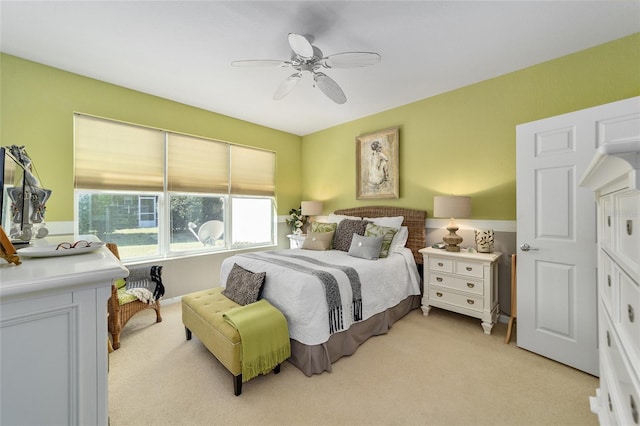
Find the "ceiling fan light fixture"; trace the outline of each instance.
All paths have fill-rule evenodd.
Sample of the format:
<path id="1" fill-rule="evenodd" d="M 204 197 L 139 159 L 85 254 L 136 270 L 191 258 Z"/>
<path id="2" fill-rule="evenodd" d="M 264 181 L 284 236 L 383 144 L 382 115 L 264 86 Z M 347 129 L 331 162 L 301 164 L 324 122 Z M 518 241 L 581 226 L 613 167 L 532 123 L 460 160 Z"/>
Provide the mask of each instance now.
<path id="1" fill-rule="evenodd" d="M 278 87 L 272 99 L 279 100 L 288 95 L 302 77 L 302 73 L 307 72 L 312 74 L 317 87 L 328 97 L 337 104 L 344 104 L 347 98 L 340 86 L 331 78 L 318 70 L 322 68 L 351 68 L 362 67 L 376 64 L 380 62 L 381 58 L 379 54 L 371 52 L 343 52 L 325 57 L 321 50 L 312 44 L 313 37 L 292 33 L 288 33 L 288 39 L 292 54 L 289 61 L 267 60 L 244 60 L 231 62 L 233 66 L 244 67 L 286 67 L 294 69 L 296 72 L 285 79 Z"/>

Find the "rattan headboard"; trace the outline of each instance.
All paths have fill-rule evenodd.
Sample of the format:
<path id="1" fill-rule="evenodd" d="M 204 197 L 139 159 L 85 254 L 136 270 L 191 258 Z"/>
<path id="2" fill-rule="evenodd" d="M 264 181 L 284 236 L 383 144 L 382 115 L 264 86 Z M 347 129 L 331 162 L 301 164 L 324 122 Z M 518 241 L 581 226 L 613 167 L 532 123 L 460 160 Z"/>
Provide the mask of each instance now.
<path id="1" fill-rule="evenodd" d="M 361 217 L 381 217 L 404 216 L 403 225 L 408 227 L 409 235 L 406 246 L 412 250 L 415 260 L 417 264 L 423 264 L 423 256 L 417 251 L 425 247 L 426 241 L 426 211 L 386 206 L 366 206 L 337 210 L 333 213 L 337 214 Z"/>

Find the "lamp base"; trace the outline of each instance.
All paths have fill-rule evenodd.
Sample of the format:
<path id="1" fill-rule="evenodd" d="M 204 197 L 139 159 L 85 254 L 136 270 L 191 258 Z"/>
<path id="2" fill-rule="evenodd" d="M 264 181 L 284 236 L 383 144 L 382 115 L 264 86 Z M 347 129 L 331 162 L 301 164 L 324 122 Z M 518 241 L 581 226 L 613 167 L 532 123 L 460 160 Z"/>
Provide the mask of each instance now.
<path id="1" fill-rule="evenodd" d="M 460 252 L 460 247 L 458 246 L 464 239 L 455 233 L 459 228 L 456 226 L 450 226 L 446 228 L 449 232 L 449 234 L 443 237 L 443 241 L 445 244 L 445 250 L 451 252 Z"/>

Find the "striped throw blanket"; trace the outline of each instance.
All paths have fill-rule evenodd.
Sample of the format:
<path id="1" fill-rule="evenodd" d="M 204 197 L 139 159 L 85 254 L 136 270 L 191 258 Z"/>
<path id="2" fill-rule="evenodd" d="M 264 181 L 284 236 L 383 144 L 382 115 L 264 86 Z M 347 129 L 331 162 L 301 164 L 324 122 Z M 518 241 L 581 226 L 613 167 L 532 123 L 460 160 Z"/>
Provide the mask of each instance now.
<path id="1" fill-rule="evenodd" d="M 338 283 L 335 274 L 342 272 L 347 276 L 352 290 L 352 318 L 354 322 L 362 320 L 363 314 L 361 284 L 357 271 L 353 267 L 326 263 L 313 258 L 293 253 L 286 251 L 272 251 L 241 254 L 240 256 L 267 262 L 316 277 L 323 286 L 327 303 L 329 315 L 329 330 L 331 334 L 344 328 L 342 301 Z M 316 267 L 336 270 L 334 273 Z M 291 258 L 299 261 L 292 263 Z"/>

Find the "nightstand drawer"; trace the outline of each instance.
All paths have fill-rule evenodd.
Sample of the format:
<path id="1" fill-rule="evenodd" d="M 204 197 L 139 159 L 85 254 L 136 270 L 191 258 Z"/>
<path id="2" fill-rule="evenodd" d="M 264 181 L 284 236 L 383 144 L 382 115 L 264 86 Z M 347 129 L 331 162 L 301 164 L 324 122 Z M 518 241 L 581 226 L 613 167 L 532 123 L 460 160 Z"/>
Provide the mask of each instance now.
<path id="1" fill-rule="evenodd" d="M 449 273 L 453 272 L 453 267 L 454 261 L 450 259 L 435 258 L 431 257 L 433 258 L 429 258 L 429 269 L 433 271 L 449 272 Z"/>
<path id="2" fill-rule="evenodd" d="M 475 311 L 483 311 L 483 302 L 482 298 L 474 295 L 464 295 L 447 291 L 439 288 L 429 287 L 429 296 L 432 301 L 443 302 L 463 308 Z"/>
<path id="3" fill-rule="evenodd" d="M 473 293 L 482 296 L 483 292 L 483 282 L 480 280 L 465 279 L 460 277 L 455 277 L 435 272 L 429 273 L 429 284 L 453 289 L 465 292 Z"/>
<path id="4" fill-rule="evenodd" d="M 455 273 L 461 275 L 469 276 L 473 277 L 482 278 L 483 276 L 483 268 L 482 264 L 477 263 L 473 262 L 457 261 L 455 263 Z"/>

